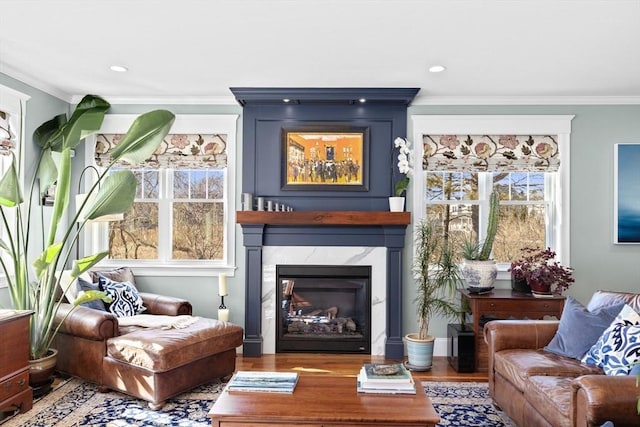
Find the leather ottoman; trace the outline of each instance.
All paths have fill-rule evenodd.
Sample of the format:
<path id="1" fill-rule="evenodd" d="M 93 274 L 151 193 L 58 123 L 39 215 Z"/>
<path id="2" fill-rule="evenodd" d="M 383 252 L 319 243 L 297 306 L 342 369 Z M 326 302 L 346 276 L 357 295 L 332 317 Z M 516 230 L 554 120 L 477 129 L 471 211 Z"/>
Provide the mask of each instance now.
<path id="1" fill-rule="evenodd" d="M 155 409 L 161 407 L 168 398 L 233 372 L 235 368 L 236 348 L 243 343 L 243 329 L 239 326 L 229 323 L 212 319 L 198 318 L 195 323 L 180 329 L 143 328 L 135 329 L 125 334 L 113 337 L 107 340 L 107 354 L 103 360 L 103 386 L 126 393 L 150 402 L 149 406 Z"/>

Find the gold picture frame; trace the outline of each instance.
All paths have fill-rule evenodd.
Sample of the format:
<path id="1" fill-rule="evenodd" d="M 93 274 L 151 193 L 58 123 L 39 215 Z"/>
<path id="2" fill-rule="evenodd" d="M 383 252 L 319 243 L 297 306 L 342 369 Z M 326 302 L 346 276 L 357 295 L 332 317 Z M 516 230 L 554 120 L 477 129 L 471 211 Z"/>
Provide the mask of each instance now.
<path id="1" fill-rule="evenodd" d="M 367 163 L 369 147 L 369 132 L 367 128 L 333 125 L 318 126 L 298 128 L 282 128 L 282 190 L 289 190 L 360 191 L 368 191 L 368 167 Z"/>

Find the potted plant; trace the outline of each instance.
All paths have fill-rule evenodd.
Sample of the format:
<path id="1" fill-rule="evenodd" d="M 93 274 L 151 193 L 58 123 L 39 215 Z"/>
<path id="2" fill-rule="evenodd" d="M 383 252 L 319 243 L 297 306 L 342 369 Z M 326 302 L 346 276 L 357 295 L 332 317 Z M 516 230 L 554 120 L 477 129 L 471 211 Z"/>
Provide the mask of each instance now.
<path id="1" fill-rule="evenodd" d="M 513 284 L 524 281 L 528 285 L 534 295 L 550 295 L 555 294 L 560 295 L 574 283 L 573 273 L 573 269 L 569 267 L 563 266 L 555 260 L 556 253 L 549 248 L 543 249 L 526 247 L 521 249 L 522 255 L 520 259 L 512 262 L 510 268 Z"/>
<path id="2" fill-rule="evenodd" d="M 463 242 L 463 248 L 462 255 L 465 260 L 463 268 L 463 275 L 467 284 L 470 289 L 486 289 L 492 287 L 497 277 L 497 267 L 495 261 L 490 258 L 498 226 L 499 210 L 499 194 L 494 190 L 489 197 L 489 214 L 486 235 L 484 242 L 480 243 L 467 239 Z"/>
<path id="3" fill-rule="evenodd" d="M 394 184 L 394 196 L 390 197 L 389 198 L 390 211 L 403 211 L 405 199 L 404 197 L 412 175 L 413 173 L 413 161 L 412 152 L 410 148 L 411 144 L 407 139 L 398 137 L 394 141 L 394 147 L 398 150 L 397 161 L 398 172 L 403 176 Z"/>
<path id="4" fill-rule="evenodd" d="M 47 355 L 59 326 L 53 322 L 62 301 L 58 296 L 62 273 L 72 259 L 72 254 L 81 231 L 87 221 L 108 214 L 124 213 L 129 209 L 135 197 L 136 179 L 131 171 L 122 170 L 109 174 L 109 168 L 121 158 L 133 163 L 143 161 L 154 152 L 170 129 L 175 116 L 167 110 L 157 110 L 139 116 L 112 154 L 112 163 L 101 172 L 97 180 L 77 210 L 83 210 L 84 218 L 76 228 L 79 213 L 74 214 L 65 229 L 61 229 L 71 195 L 71 153 L 86 137 L 98 132 L 110 104 L 99 96 L 87 95 L 79 103 L 69 119 L 62 113 L 38 127 L 32 137 L 40 150 L 36 167 L 30 167 L 25 175 L 28 186 L 19 180 L 20 173 L 15 154 L 11 166 L 0 180 L 0 211 L 5 236 L 0 247 L 4 253 L 0 263 L 6 277 L 13 309 L 33 311 L 30 321 L 30 360 L 39 360 Z M 109 252 L 102 252 L 72 261 L 72 278 L 76 278 L 100 261 Z M 55 182 L 55 200 L 50 212 L 45 213 L 40 199 Z M 77 305 L 90 300 L 104 297 L 103 293 L 95 291 L 81 294 L 73 303 Z M 58 164 L 53 160 L 52 152 L 60 153 Z M 13 220 L 9 220 L 9 210 L 14 212 Z M 49 219 L 45 228 L 45 217 Z"/>
<path id="5" fill-rule="evenodd" d="M 453 303 L 456 291 L 460 282 L 459 269 L 448 239 L 443 235 L 441 228 L 433 221 L 422 220 L 416 227 L 415 252 L 413 264 L 414 279 L 416 284 L 416 296 L 414 300 L 418 321 L 419 332 L 407 334 L 405 340 L 407 347 L 408 361 L 407 365 L 410 369 L 419 370 L 426 370 L 431 369 L 435 337 L 429 334 L 429 322 L 432 316 L 439 315 L 450 317 L 460 315 L 460 310 L 457 304 Z"/>

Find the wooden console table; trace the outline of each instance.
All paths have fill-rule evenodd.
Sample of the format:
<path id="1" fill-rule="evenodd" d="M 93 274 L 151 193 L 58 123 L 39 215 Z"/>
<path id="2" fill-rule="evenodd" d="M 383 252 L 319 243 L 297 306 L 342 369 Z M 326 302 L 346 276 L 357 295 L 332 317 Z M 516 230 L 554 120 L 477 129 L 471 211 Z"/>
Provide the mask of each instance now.
<path id="1" fill-rule="evenodd" d="M 17 411 L 25 412 L 31 409 L 33 399 L 32 390 L 29 384 L 29 318 L 32 312 L 25 310 L 0 310 L 0 334 L 2 341 L 0 348 L 0 420 L 7 412 L 11 414 Z"/>
<path id="2" fill-rule="evenodd" d="M 544 298 L 535 297 L 530 294 L 518 293 L 514 292 L 510 289 L 494 289 L 491 293 L 481 294 L 473 294 L 466 290 L 460 289 L 462 305 L 472 318 L 469 323 L 472 323 L 475 336 L 475 361 L 476 371 L 487 372 L 488 368 L 488 349 L 484 340 L 483 327 L 486 321 L 498 319 L 542 319 L 551 315 L 559 320 L 564 306 L 565 296 L 556 296 Z"/>

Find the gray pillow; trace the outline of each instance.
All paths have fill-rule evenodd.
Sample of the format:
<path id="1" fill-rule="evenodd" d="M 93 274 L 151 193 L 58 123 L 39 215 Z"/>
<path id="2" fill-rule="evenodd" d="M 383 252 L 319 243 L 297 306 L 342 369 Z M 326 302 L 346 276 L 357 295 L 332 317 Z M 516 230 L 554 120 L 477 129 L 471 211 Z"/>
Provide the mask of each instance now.
<path id="1" fill-rule="evenodd" d="M 76 280 L 77 294 L 81 291 L 91 291 L 89 290 L 99 291 L 101 290 L 98 283 L 91 283 L 79 277 Z M 97 299 L 99 300 L 95 300 L 80 304 L 82 306 L 102 311 L 106 311 L 106 307 L 104 303 L 101 299 Z"/>
<path id="2" fill-rule="evenodd" d="M 569 357 L 580 360 L 584 355 L 596 342 L 602 334 L 610 325 L 625 305 L 624 303 L 599 308 L 592 312 L 586 309 L 580 302 L 569 296 L 568 296 L 562 313 L 557 333 L 544 350 L 560 355 Z"/>

